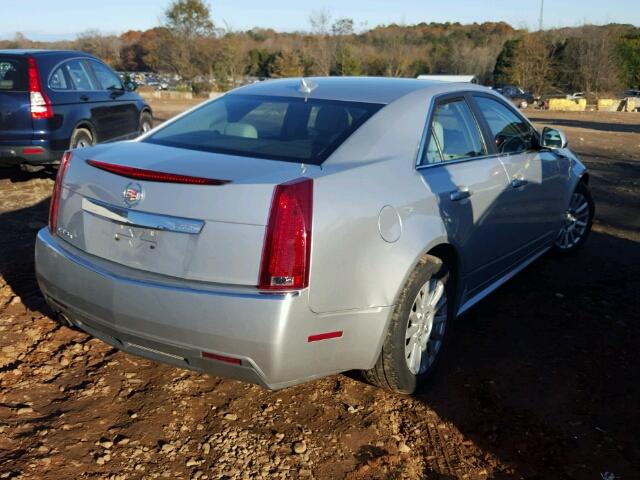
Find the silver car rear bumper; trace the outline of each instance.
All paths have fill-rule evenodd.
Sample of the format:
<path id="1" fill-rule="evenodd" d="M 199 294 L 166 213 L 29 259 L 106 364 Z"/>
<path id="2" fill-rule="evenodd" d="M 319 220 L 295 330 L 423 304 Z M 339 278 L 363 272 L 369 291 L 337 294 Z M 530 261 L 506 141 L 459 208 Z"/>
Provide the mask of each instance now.
<path id="1" fill-rule="evenodd" d="M 143 273 L 89 256 L 51 235 L 46 228 L 38 233 L 36 245 L 36 272 L 40 287 L 50 305 L 82 330 L 126 352 L 181 367 L 260 384 L 271 389 L 277 389 L 349 369 L 370 368 L 376 360 L 386 328 L 390 307 L 318 315 L 309 309 L 306 291 L 282 295 L 263 294 L 251 289 L 199 286 L 174 281 L 167 283 L 142 278 Z M 239 360 L 240 365 L 203 358 L 202 351 Z M 342 331 L 341 337 L 310 342 L 314 335 Z"/>

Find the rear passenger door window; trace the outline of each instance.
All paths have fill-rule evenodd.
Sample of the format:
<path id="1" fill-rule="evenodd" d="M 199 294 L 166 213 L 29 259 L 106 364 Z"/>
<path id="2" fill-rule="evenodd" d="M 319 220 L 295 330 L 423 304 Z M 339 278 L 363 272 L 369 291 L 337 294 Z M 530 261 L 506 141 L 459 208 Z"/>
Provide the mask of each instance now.
<path id="1" fill-rule="evenodd" d="M 72 84 L 75 90 L 87 91 L 98 90 L 93 82 L 85 64 L 83 60 L 77 59 L 66 62 L 63 66 L 70 78 Z"/>
<path id="2" fill-rule="evenodd" d="M 429 127 L 428 141 L 421 160 L 421 165 L 430 165 L 453 161 L 463 160 L 485 155 L 487 153 L 477 121 L 467 103 L 463 98 L 459 98 L 444 101 L 436 105 Z"/>
<path id="3" fill-rule="evenodd" d="M 474 96 L 475 101 L 490 130 L 497 149 L 499 153 L 517 153 L 533 149 L 536 143 L 537 134 L 533 128 L 523 119 L 505 105 L 498 101 L 484 96 Z"/>

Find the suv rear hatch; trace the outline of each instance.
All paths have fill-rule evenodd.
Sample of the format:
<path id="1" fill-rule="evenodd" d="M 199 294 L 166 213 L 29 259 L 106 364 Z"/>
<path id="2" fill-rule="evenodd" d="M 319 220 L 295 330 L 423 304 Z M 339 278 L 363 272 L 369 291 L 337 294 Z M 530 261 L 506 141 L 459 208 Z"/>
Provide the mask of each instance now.
<path id="1" fill-rule="evenodd" d="M 258 281 L 265 231 L 275 186 L 301 176 L 301 164 L 201 152 L 137 142 L 126 142 L 115 145 L 107 145 L 74 151 L 62 190 L 57 228 L 58 236 L 90 255 L 150 273 L 191 280 L 233 285 L 256 286 Z M 96 160 L 113 168 L 118 166 L 188 176 L 184 183 L 171 183 L 130 178 L 92 166 L 87 160 Z M 208 185 L 189 184 L 189 178 L 225 180 Z M 124 200 L 129 195 L 131 206 Z"/>
<path id="2" fill-rule="evenodd" d="M 0 145 L 20 145 L 29 144 L 33 137 L 33 126 L 30 107 L 30 101 L 28 89 L 28 69 L 26 59 L 20 56 L 0 55 Z"/>

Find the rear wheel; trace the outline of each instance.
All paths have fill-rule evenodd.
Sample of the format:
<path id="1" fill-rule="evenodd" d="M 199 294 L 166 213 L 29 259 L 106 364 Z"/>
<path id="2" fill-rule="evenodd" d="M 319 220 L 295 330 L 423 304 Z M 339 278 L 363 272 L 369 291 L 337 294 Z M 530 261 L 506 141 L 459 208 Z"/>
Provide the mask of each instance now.
<path id="1" fill-rule="evenodd" d="M 591 229 L 595 210 L 595 206 L 589 190 L 585 184 L 580 182 L 571 197 L 569 205 L 563 216 L 563 224 L 556 238 L 553 249 L 557 253 L 569 255 L 574 253 L 580 249 L 586 241 Z"/>
<path id="2" fill-rule="evenodd" d="M 438 258 L 427 255 L 420 262 L 405 285 L 392 316 L 383 346 L 377 361 L 372 369 L 363 372 L 364 377 L 371 383 L 396 392 L 412 394 L 420 387 L 436 367 L 445 343 L 453 314 L 453 287 L 446 265 Z"/>
<path id="3" fill-rule="evenodd" d="M 147 112 L 143 112 L 141 115 L 140 119 L 139 128 L 139 134 L 143 134 L 147 132 L 153 128 L 153 120 L 151 115 Z"/>
<path id="4" fill-rule="evenodd" d="M 77 128 L 73 133 L 70 140 L 70 149 L 83 148 L 91 146 L 95 144 L 92 133 L 88 129 L 84 128 Z"/>

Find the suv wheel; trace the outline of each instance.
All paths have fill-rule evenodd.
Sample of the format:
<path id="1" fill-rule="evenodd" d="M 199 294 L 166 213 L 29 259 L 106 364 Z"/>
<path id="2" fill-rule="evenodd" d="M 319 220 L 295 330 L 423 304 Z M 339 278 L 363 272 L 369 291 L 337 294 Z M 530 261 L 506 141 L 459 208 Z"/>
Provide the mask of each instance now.
<path id="1" fill-rule="evenodd" d="M 69 149 L 83 148 L 88 147 L 94 145 L 94 141 L 93 137 L 91 133 L 88 129 L 82 128 L 77 128 L 73 133 L 71 137 Z"/>
<path id="2" fill-rule="evenodd" d="M 143 134 L 147 132 L 153 128 L 153 121 L 152 116 L 147 112 L 145 112 L 141 114 L 139 125 L 140 125 L 139 130 L 139 134 Z"/>
<path id="3" fill-rule="evenodd" d="M 553 249 L 557 253 L 565 255 L 569 255 L 574 253 L 582 247 L 586 241 L 591 229 L 595 211 L 595 206 L 589 190 L 585 184 L 580 182 L 571 197 L 569 205 L 563 216 L 563 224 L 556 238 Z"/>
<path id="4" fill-rule="evenodd" d="M 446 265 L 438 258 L 427 255 L 420 262 L 408 280 L 395 307 L 382 349 L 373 368 L 363 372 L 364 377 L 371 383 L 396 392 L 410 394 L 415 392 L 425 381 L 435 368 L 441 355 L 453 316 L 454 290 Z"/>

